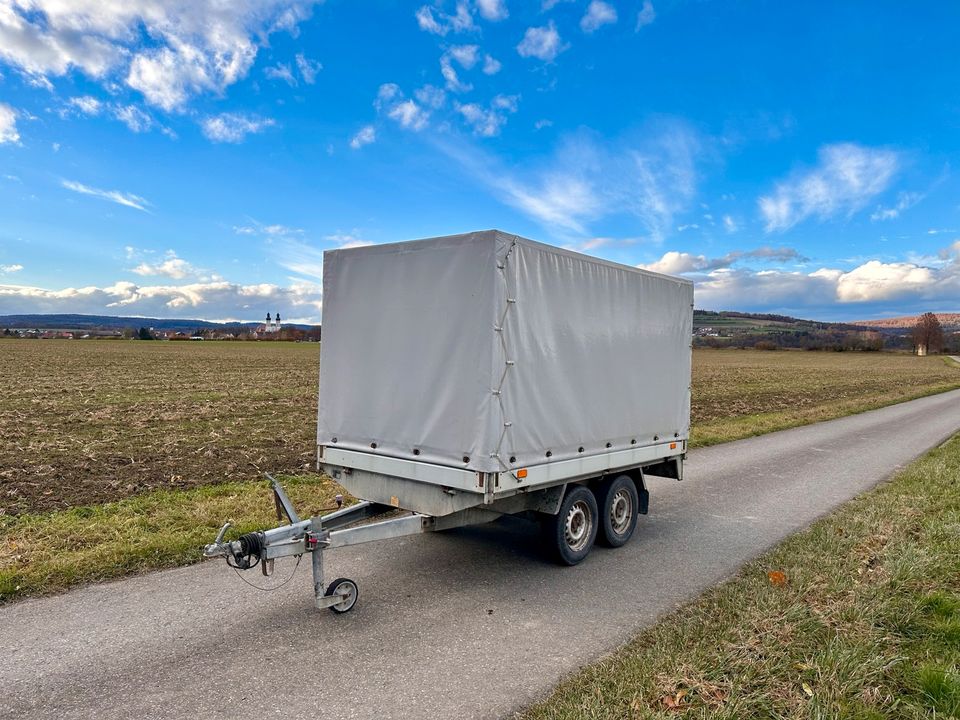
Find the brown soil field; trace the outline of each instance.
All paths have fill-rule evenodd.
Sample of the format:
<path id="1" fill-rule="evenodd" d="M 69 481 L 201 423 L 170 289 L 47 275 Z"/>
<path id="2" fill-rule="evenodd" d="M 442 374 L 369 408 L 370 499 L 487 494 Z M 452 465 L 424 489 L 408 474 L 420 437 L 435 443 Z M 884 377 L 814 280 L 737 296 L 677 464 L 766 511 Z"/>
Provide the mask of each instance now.
<path id="1" fill-rule="evenodd" d="M 319 347 L 315 344 L 208 342 L 52 341 L 0 340 L 0 371 L 7 385 L 0 397 L 0 514 L 46 511 L 115 500 L 153 489 L 174 489 L 227 481 L 259 479 L 264 471 L 290 475 L 310 471 L 314 458 Z M 771 352 L 700 349 L 694 353 L 693 404 L 693 444 L 705 444 L 841 415 L 960 385 L 960 369 L 936 357 L 924 358 L 888 353 Z"/>
<path id="2" fill-rule="evenodd" d="M 167 489 L 261 477 L 262 472 L 292 473 L 309 469 L 314 458 L 319 345 L 286 343 L 14 340 L 0 342 L 0 370 L 8 388 L 0 396 L 0 512 L 43 511 L 114 500 L 150 489 Z"/>

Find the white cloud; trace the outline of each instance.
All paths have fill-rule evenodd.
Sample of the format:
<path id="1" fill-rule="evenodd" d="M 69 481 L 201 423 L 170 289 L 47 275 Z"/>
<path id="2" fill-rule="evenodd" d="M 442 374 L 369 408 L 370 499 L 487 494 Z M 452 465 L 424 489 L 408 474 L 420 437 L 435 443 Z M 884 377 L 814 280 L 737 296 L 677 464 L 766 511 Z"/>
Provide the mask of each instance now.
<path id="1" fill-rule="evenodd" d="M 733 251 L 717 258 L 709 258 L 702 254 L 696 255 L 686 252 L 668 251 L 658 260 L 652 263 L 637 265 L 641 268 L 661 273 L 675 275 L 711 271 L 727 268 L 744 260 L 755 260 L 777 263 L 794 262 L 806 260 L 795 249 L 787 247 L 777 247 L 764 246 L 750 251 Z"/>
<path id="2" fill-rule="evenodd" d="M 305 322 L 318 322 L 322 306 L 322 294 L 318 284 L 300 280 L 286 287 L 266 283 L 245 285 L 218 280 L 177 285 L 142 285 L 122 280 L 105 287 L 91 286 L 76 288 L 70 287 L 58 290 L 18 285 L 0 285 L 0 313 L 26 312 L 49 313 L 119 314 L 149 317 L 231 318 L 254 320 L 261 318 L 268 307 L 271 312 L 279 311 L 287 318 L 303 318 Z"/>
<path id="3" fill-rule="evenodd" d="M 885 263 L 875 260 L 871 260 L 849 272 L 840 275 L 837 282 L 837 299 L 841 302 L 857 302 L 886 300 L 930 287 L 934 284 L 935 273 L 933 269 L 908 263 Z"/>
<path id="4" fill-rule="evenodd" d="M 349 145 L 353 149 L 359 149 L 364 146 L 373 143 L 376 139 L 376 133 L 373 125 L 366 125 L 357 132 L 350 141 Z"/>
<path id="5" fill-rule="evenodd" d="M 311 85 L 315 83 L 317 74 L 323 69 L 323 65 L 318 61 L 307 58 L 303 53 L 298 53 L 295 58 L 298 69 L 303 80 L 306 84 Z"/>
<path id="6" fill-rule="evenodd" d="M 9 143 L 19 143 L 20 137 L 16 124 L 18 112 L 8 104 L 0 102 L 0 144 Z"/>
<path id="7" fill-rule="evenodd" d="M 24 266 L 20 264 L 0 264 L 0 273 L 5 274 L 10 274 L 22 271 L 24 268 Z"/>
<path id="8" fill-rule="evenodd" d="M 589 5 L 586 12 L 580 21 L 581 30 L 587 33 L 593 33 L 604 25 L 616 23 L 618 18 L 616 9 L 611 5 L 601 0 L 592 0 Z"/>
<path id="9" fill-rule="evenodd" d="M 337 244 L 339 248 L 345 249 L 369 246 L 375 244 L 371 241 L 361 238 L 358 230 L 354 229 L 349 233 L 336 233 L 324 236 L 325 241 L 333 242 Z"/>
<path id="10" fill-rule="evenodd" d="M 65 107 L 58 112 L 64 117 L 72 113 L 80 114 L 91 117 L 106 115 L 122 122 L 132 131 L 138 133 L 147 132 L 155 128 L 171 137 L 176 137 L 172 130 L 162 125 L 158 124 L 152 116 L 142 108 L 133 104 L 124 104 L 117 102 L 106 102 L 92 96 L 79 96 L 68 99 Z"/>
<path id="11" fill-rule="evenodd" d="M 88 186 L 74 181 L 64 180 L 60 183 L 63 187 L 74 192 L 104 199 L 117 204 L 147 212 L 147 207 L 150 203 L 140 196 L 115 190 L 104 190 Z"/>
<path id="12" fill-rule="evenodd" d="M 457 33 L 476 29 L 472 13 L 466 0 L 459 0 L 456 5 L 455 14 L 449 15 L 425 5 L 419 8 L 415 14 L 420 29 L 437 35 L 444 36 L 451 32 Z"/>
<path id="13" fill-rule="evenodd" d="M 709 262 L 705 255 L 694 255 L 684 252 L 668 251 L 656 262 L 638 265 L 639 268 L 661 273 L 674 275 L 702 270 L 708 266 Z"/>
<path id="14" fill-rule="evenodd" d="M 542 11 L 545 12 L 549 11 L 562 2 L 573 2 L 573 0 L 542 0 L 541 7 Z"/>
<path id="15" fill-rule="evenodd" d="M 416 90 L 414 94 L 416 98 L 422 105 L 434 109 L 438 109 L 443 106 L 446 98 L 446 93 L 441 89 L 429 84 Z"/>
<path id="16" fill-rule="evenodd" d="M 805 308 L 826 308 L 836 315 L 843 306 L 880 307 L 884 303 L 897 303 L 885 306 L 902 314 L 936 307 L 945 310 L 955 308 L 960 301 L 960 241 L 939 252 L 942 261 L 931 267 L 913 262 L 885 262 L 878 260 L 868 260 L 849 270 L 825 267 L 809 273 L 792 271 L 721 267 L 710 271 L 697 282 L 695 294 L 698 307 L 714 309 L 735 308 L 793 308 L 800 313 Z M 868 311 L 859 308 L 860 315 Z"/>
<path id="17" fill-rule="evenodd" d="M 77 97 L 73 97 L 68 100 L 68 104 L 74 108 L 87 115 L 94 116 L 99 114 L 102 108 L 102 102 L 97 98 L 90 96 L 81 96 Z"/>
<path id="18" fill-rule="evenodd" d="M 524 37 L 517 47 L 518 53 L 523 57 L 534 57 L 547 62 L 553 61 L 559 53 L 563 52 L 568 47 L 562 44 L 560 36 L 552 19 L 546 26 L 538 27 L 531 27 L 526 30 Z"/>
<path id="19" fill-rule="evenodd" d="M 499 21 L 508 18 L 508 11 L 504 0 L 475 0 L 481 17 L 489 21 Z"/>
<path id="20" fill-rule="evenodd" d="M 493 98 L 489 107 L 485 108 L 476 103 L 461 104 L 456 102 L 455 108 L 471 126 L 476 134 L 485 137 L 490 137 L 498 135 L 503 126 L 507 121 L 507 113 L 516 113 L 519 96 L 510 96 L 498 95 Z"/>
<path id="21" fill-rule="evenodd" d="M 145 261 L 132 268 L 131 272 L 144 276 L 163 276 L 175 279 L 180 279 L 199 276 L 203 273 L 190 263 L 180 257 L 172 250 L 168 250 L 162 260 L 152 263 Z"/>
<path id="22" fill-rule="evenodd" d="M 241 235 L 260 235 L 272 237 L 284 237 L 298 235 L 303 235 L 304 229 L 277 224 L 266 225 L 250 218 L 251 225 L 232 227 L 235 233 Z"/>
<path id="23" fill-rule="evenodd" d="M 282 267 L 301 276 L 317 279 L 322 279 L 323 271 L 323 250 L 314 247 L 301 241 L 287 239 L 271 244 L 271 258 Z"/>
<path id="24" fill-rule="evenodd" d="M 656 14 L 651 0 L 644 0 L 641 9 L 638 13 L 637 20 L 635 27 L 635 31 L 639 31 L 643 27 L 652 24 L 656 18 Z"/>
<path id="25" fill-rule="evenodd" d="M 276 124 L 273 119 L 250 116 L 232 113 L 225 113 L 205 118 L 201 121 L 202 132 L 207 138 L 215 142 L 241 143 L 247 135 L 259 133 Z"/>
<path id="26" fill-rule="evenodd" d="M 701 151 L 699 137 L 684 122 L 663 121 L 647 128 L 643 135 L 614 141 L 602 141 L 586 131 L 564 138 L 552 156 L 540 161 L 531 158 L 518 169 L 507 168 L 481 152 L 467 147 L 440 143 L 439 147 L 460 162 L 465 169 L 494 192 L 501 200 L 549 227 L 579 234 L 589 234 L 589 221 L 616 215 L 629 216 L 640 223 L 652 241 L 659 242 L 672 228 L 674 215 L 687 208 L 695 195 L 697 176 L 695 162 Z"/>
<path id="27" fill-rule="evenodd" d="M 0 9 L 0 58 L 29 75 L 49 83 L 48 76 L 60 77 L 75 69 L 106 84 L 122 78 L 129 87 L 142 93 L 148 103 L 169 110 L 180 110 L 191 97 L 202 92 L 220 93 L 246 75 L 260 48 L 274 32 L 295 30 L 297 24 L 308 16 L 314 0 L 250 0 L 227 3 L 216 0 L 139 0 L 105 3 L 98 0 L 23 0 L 7 1 Z"/>
<path id="28" fill-rule="evenodd" d="M 898 196 L 897 202 L 891 207 L 878 206 L 875 212 L 871 214 L 870 219 L 876 221 L 888 220 L 897 218 L 903 212 L 916 204 L 923 199 L 923 195 L 915 192 L 901 192 Z"/>
<path id="29" fill-rule="evenodd" d="M 404 94 L 396 84 L 392 83 L 381 84 L 374 102 L 374 107 L 405 128 L 418 131 L 426 127 L 430 115 L 429 111 L 425 110 L 413 100 L 405 98 Z"/>
<path id="30" fill-rule="evenodd" d="M 462 45 L 451 47 L 448 52 L 463 68 L 469 70 L 477 63 L 479 55 L 479 47 L 476 45 Z"/>
<path id="31" fill-rule="evenodd" d="M 501 63 L 490 55 L 486 54 L 484 58 L 484 62 L 482 72 L 487 75 L 494 75 L 500 71 L 502 67 Z"/>
<path id="32" fill-rule="evenodd" d="M 268 78 L 274 80 L 279 80 L 286 83 L 292 87 L 297 85 L 297 81 L 293 74 L 290 64 L 279 63 L 275 66 L 269 66 L 264 69 L 264 75 Z"/>
<path id="33" fill-rule="evenodd" d="M 472 85 L 461 81 L 453 65 L 454 60 L 466 70 L 472 69 L 478 61 L 478 45 L 453 46 L 442 55 L 440 61 L 441 73 L 445 80 L 447 89 L 456 92 L 467 92 L 472 89 Z"/>
<path id="34" fill-rule="evenodd" d="M 760 198 L 758 202 L 760 211 L 766 222 L 766 231 L 785 230 L 812 216 L 824 220 L 840 215 L 850 216 L 864 207 L 868 202 L 887 188 L 899 169 L 899 156 L 892 150 L 865 147 L 851 143 L 822 146 L 818 152 L 819 162 L 815 169 L 795 174 L 790 178 L 777 184 L 772 194 Z"/>
<path id="35" fill-rule="evenodd" d="M 541 129 L 553 126 L 553 121 L 549 119 L 539 119 L 534 124 L 534 128 L 537 130 L 541 130 Z"/>
<path id="36" fill-rule="evenodd" d="M 729 233 L 735 233 L 738 229 L 738 225 L 731 215 L 724 215 L 722 219 L 723 224 L 725 230 Z"/>
<path id="37" fill-rule="evenodd" d="M 114 111 L 115 117 L 124 123 L 131 130 L 138 133 L 147 131 L 153 127 L 153 120 L 150 115 L 134 105 L 128 105 L 124 106 L 115 106 Z"/>
<path id="38" fill-rule="evenodd" d="M 392 119 L 398 122 L 402 127 L 418 131 L 424 128 L 427 124 L 428 114 L 415 102 L 409 99 L 398 103 L 388 110 L 387 115 Z"/>

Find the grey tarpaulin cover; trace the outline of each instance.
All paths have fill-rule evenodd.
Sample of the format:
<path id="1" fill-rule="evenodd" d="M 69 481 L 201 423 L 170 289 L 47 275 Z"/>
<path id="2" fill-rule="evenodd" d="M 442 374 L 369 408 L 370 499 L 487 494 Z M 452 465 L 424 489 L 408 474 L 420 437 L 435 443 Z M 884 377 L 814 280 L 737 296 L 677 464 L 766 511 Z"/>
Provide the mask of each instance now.
<path id="1" fill-rule="evenodd" d="M 558 460 L 604 451 L 651 444 L 658 438 L 688 438 L 693 288 L 690 282 L 596 259 L 493 230 L 409 242 L 329 251 L 324 254 L 324 298 L 317 443 L 488 472 Z"/>

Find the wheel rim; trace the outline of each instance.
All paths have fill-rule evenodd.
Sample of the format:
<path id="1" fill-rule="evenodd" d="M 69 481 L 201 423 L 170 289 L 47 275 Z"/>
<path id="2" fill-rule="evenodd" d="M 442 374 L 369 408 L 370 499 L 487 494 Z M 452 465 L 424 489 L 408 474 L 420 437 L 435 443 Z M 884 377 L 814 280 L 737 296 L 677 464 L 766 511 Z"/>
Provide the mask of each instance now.
<path id="1" fill-rule="evenodd" d="M 342 582 L 336 586 L 332 594 L 337 595 L 343 598 L 340 602 L 332 606 L 339 611 L 345 611 L 350 609 L 356 601 L 357 597 L 357 588 L 352 582 Z"/>
<path id="2" fill-rule="evenodd" d="M 633 503 L 632 498 L 627 490 L 621 488 L 615 493 L 611 499 L 609 514 L 610 524 L 615 534 L 620 535 L 624 535 L 628 530 L 631 522 L 633 511 Z"/>
<path id="3" fill-rule="evenodd" d="M 581 551 L 588 543 L 592 533 L 593 520 L 589 505 L 584 500 L 577 500 L 570 509 L 565 520 L 564 531 L 565 540 L 569 548 L 575 552 Z"/>

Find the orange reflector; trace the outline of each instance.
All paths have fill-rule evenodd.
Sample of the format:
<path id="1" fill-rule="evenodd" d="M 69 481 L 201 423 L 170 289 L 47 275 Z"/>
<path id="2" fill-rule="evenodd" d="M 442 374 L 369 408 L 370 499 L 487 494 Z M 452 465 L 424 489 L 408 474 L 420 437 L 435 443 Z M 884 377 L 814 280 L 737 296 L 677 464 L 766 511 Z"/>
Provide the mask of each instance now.
<path id="1" fill-rule="evenodd" d="M 527 470 L 528 469 L 524 468 L 517 471 L 516 475 L 518 479 L 523 479 L 527 477 Z"/>
<path id="2" fill-rule="evenodd" d="M 678 443 L 674 442 L 670 444 L 670 449 L 676 449 Z"/>

